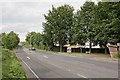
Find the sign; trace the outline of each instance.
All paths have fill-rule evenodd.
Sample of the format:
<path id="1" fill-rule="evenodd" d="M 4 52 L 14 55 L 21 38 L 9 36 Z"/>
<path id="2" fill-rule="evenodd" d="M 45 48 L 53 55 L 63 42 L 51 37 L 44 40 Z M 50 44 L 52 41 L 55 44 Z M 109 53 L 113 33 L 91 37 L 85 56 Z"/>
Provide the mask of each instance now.
<path id="1" fill-rule="evenodd" d="M 71 48 L 67 48 L 67 52 L 71 52 Z"/>
<path id="2" fill-rule="evenodd" d="M 118 52 L 120 52 L 120 43 L 117 43 L 118 48 Z"/>

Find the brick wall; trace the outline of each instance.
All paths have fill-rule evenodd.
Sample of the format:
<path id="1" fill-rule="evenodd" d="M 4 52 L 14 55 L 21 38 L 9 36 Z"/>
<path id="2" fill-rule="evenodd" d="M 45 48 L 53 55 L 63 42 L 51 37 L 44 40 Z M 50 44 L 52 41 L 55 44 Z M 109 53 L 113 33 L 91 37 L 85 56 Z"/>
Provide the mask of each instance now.
<path id="1" fill-rule="evenodd" d="M 107 46 L 109 50 L 111 57 L 115 54 L 119 53 L 118 52 L 118 48 L 117 50 L 118 46 L 116 45 L 107 44 Z"/>

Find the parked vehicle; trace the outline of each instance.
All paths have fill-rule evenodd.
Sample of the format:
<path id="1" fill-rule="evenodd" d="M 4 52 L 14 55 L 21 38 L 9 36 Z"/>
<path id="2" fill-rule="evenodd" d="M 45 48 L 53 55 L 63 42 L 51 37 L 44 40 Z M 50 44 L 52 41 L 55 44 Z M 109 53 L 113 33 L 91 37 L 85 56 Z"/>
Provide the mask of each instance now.
<path id="1" fill-rule="evenodd" d="M 34 47 L 33 48 L 29 48 L 29 50 L 34 51 L 36 50 Z"/>

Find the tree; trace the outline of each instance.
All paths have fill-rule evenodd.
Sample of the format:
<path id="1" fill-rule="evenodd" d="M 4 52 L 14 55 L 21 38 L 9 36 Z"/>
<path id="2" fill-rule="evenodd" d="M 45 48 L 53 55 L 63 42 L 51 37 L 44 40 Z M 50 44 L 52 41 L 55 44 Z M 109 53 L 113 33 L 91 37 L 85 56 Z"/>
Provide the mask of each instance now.
<path id="1" fill-rule="evenodd" d="M 39 47 L 42 40 L 42 37 L 40 33 L 32 32 L 31 32 L 27 34 L 26 38 L 26 42 L 30 44 L 30 46 L 33 46 L 38 48 Z"/>
<path id="2" fill-rule="evenodd" d="M 57 44 L 57 42 L 60 46 L 60 51 L 62 51 L 63 44 L 64 46 L 66 43 L 66 39 L 67 41 L 68 36 L 71 36 L 70 32 L 72 31 L 70 31 L 73 23 L 72 24 L 73 16 L 73 11 L 74 11 L 73 7 L 72 7 L 68 5 L 64 5 L 56 8 L 53 6 L 52 5 L 52 9 L 50 12 L 50 9 L 48 15 L 44 15 L 44 16 L 46 20 L 45 27 L 43 24 L 44 28 L 44 32 L 49 33 L 47 29 L 46 31 L 47 28 L 51 30 L 50 34 L 54 44 Z"/>
<path id="3" fill-rule="evenodd" d="M 33 46 L 33 42 L 34 36 L 36 33 L 37 32 L 29 32 L 31 33 L 27 33 L 26 38 L 26 42 L 30 44 L 32 46 Z"/>
<path id="4" fill-rule="evenodd" d="M 82 5 L 81 10 L 77 11 L 77 13 L 75 15 L 75 21 L 76 19 L 75 24 L 75 30 L 76 34 L 75 32 L 74 36 L 75 34 L 74 39 L 76 39 L 75 42 L 77 40 L 78 43 L 84 43 L 88 41 L 89 41 L 90 45 L 89 43 L 90 47 L 90 54 L 91 52 L 91 44 L 93 41 L 95 35 L 94 31 L 95 27 L 95 16 L 96 4 L 95 6 L 94 2 L 85 2 L 83 6 Z"/>
<path id="5" fill-rule="evenodd" d="M 14 48 L 17 46 L 20 40 L 18 36 L 18 34 L 17 34 L 13 31 L 11 31 L 7 36 L 8 39 L 10 39 L 12 44 L 11 44 L 13 47 Z"/>
<path id="6" fill-rule="evenodd" d="M 96 19 L 97 21 L 96 26 L 97 24 L 96 28 L 96 32 L 98 33 L 95 38 L 95 39 L 101 46 L 105 47 L 105 54 L 106 52 L 106 48 L 107 48 L 106 44 L 109 42 L 115 44 L 118 42 L 120 42 L 120 35 L 119 37 L 120 31 L 120 27 L 119 29 L 120 25 L 119 27 L 120 23 L 120 2 L 99 2 L 97 7 L 98 11 L 96 11 L 97 15 L 97 19 Z"/>
<path id="7" fill-rule="evenodd" d="M 47 51 L 48 50 L 52 50 L 52 49 L 54 45 L 53 34 L 54 36 L 52 29 L 52 28 L 49 24 L 49 27 L 47 23 L 43 23 L 44 31 L 44 33 L 42 35 L 43 44 L 45 45 Z"/>
<path id="8" fill-rule="evenodd" d="M 6 44 L 7 34 L 5 33 L 1 33 L 1 39 L 3 48 L 4 47 L 8 44 Z"/>
<path id="9" fill-rule="evenodd" d="M 7 34 L 5 33 L 0 34 L 2 35 L 2 45 L 3 47 L 11 50 L 17 47 L 18 44 L 20 40 L 18 36 L 19 35 L 14 32 L 12 30 L 11 32 Z"/>
<path id="10" fill-rule="evenodd" d="M 73 35 L 72 36 L 72 43 L 75 44 L 84 44 L 85 43 L 87 39 L 86 35 L 85 30 L 81 23 L 81 19 L 80 10 L 78 10 L 76 14 L 75 12 L 73 24 L 74 25 L 71 30 L 73 31 L 71 31 Z"/>
<path id="11" fill-rule="evenodd" d="M 36 33 L 33 37 L 34 38 L 33 43 L 34 45 L 39 46 L 41 41 L 42 41 L 41 36 L 41 34 L 40 33 Z"/>

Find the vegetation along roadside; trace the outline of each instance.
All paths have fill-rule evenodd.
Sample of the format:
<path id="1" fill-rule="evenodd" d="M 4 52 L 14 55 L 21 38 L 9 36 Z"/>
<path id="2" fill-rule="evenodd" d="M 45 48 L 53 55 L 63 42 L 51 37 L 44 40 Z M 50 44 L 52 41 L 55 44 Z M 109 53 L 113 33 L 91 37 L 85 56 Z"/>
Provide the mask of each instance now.
<path id="1" fill-rule="evenodd" d="M 0 55 L 3 55 L 1 56 L 0 57 L 2 57 L 2 76 L 3 80 L 7 78 L 13 78 L 16 79 L 14 78 L 20 79 L 24 79 L 25 80 L 26 78 L 26 73 L 25 73 L 23 68 L 22 67 L 22 66 L 16 56 L 15 53 L 12 53 L 8 51 L 5 50 L 1 52 L 3 53 L 1 54 Z"/>

